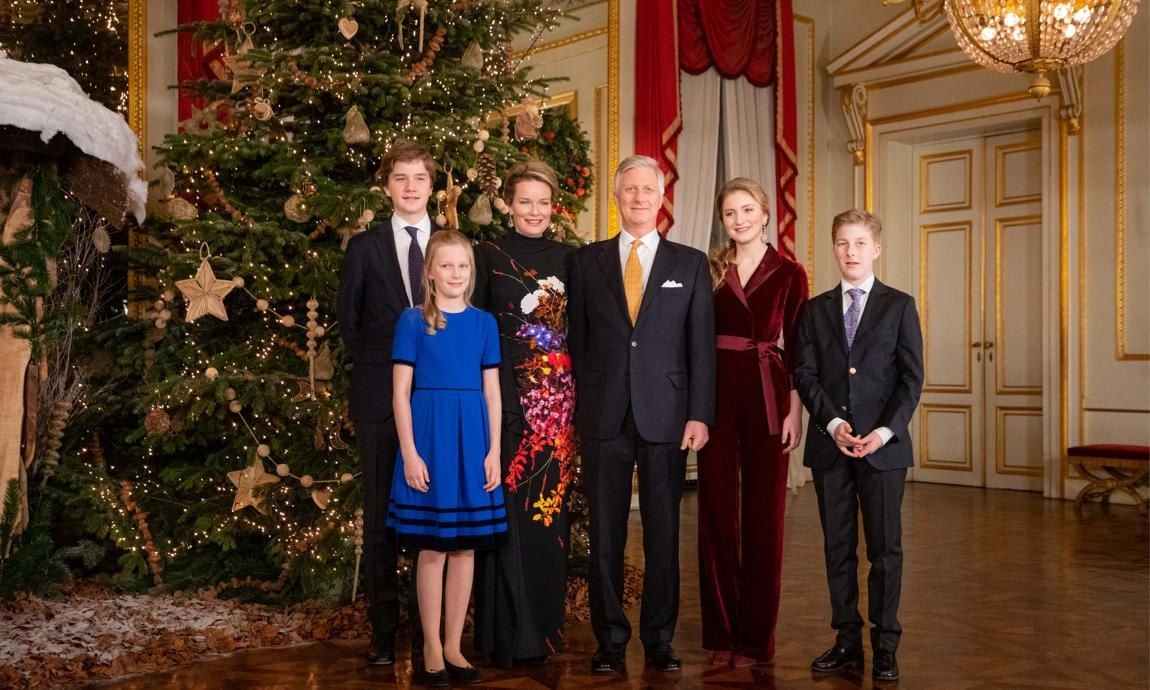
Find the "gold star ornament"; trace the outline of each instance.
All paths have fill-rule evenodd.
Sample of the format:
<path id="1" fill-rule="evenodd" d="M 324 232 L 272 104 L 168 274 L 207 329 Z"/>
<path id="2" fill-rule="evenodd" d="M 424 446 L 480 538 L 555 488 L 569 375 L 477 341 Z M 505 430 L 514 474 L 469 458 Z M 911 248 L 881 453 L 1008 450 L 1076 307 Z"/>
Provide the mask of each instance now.
<path id="1" fill-rule="evenodd" d="M 244 507 L 251 506 L 261 513 L 266 513 L 261 504 L 263 499 L 253 495 L 254 490 L 261 485 L 279 483 L 279 477 L 265 472 L 262 459 L 255 457 L 252 464 L 242 470 L 238 470 L 228 473 L 228 478 L 236 487 L 236 495 L 233 502 L 232 512 L 241 511 Z"/>
<path id="2" fill-rule="evenodd" d="M 185 320 L 190 323 L 207 314 L 227 322 L 228 318 L 223 299 L 235 286 L 234 280 L 220 280 L 216 278 L 209 261 L 204 258 L 194 278 L 177 281 L 176 285 L 188 303 Z"/>

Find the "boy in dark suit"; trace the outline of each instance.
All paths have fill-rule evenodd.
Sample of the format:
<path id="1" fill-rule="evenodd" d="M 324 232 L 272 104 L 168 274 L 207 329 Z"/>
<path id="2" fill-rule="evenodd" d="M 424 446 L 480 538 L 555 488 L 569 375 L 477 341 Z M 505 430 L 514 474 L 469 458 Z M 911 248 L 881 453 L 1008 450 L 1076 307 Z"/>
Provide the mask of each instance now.
<path id="1" fill-rule="evenodd" d="M 427 209 L 436 170 L 434 158 L 423 145 L 409 141 L 397 141 L 384 156 L 377 176 L 393 208 L 393 214 L 350 240 L 341 266 L 338 311 L 341 337 L 353 361 L 349 406 L 356 429 L 357 448 L 362 472 L 365 534 L 365 592 L 373 635 L 365 656 L 370 665 L 394 664 L 394 646 L 398 620 L 397 550 L 384 528 L 399 443 L 392 410 L 392 347 L 397 319 L 405 309 L 423 302 L 422 285 L 423 259 L 430 233 L 438 230 L 429 219 Z M 412 604 L 413 656 L 418 656 L 419 623 L 417 607 Z"/>
<path id="2" fill-rule="evenodd" d="M 895 654 L 902 630 L 897 618 L 901 584 L 902 556 L 900 511 L 907 468 L 914 466 L 909 424 L 921 394 L 923 374 L 921 329 L 913 297 L 880 283 L 873 275 L 873 263 L 881 254 L 879 218 L 863 211 L 849 210 L 835 217 L 832 228 L 835 259 L 841 274 L 840 285 L 806 302 L 800 324 L 795 384 L 810 417 L 803 463 L 812 469 L 824 535 L 824 549 L 832 609 L 832 624 L 837 633 L 835 645 L 812 662 L 812 671 L 830 673 L 863 667 L 862 620 L 858 612 L 857 553 L 858 513 L 862 512 L 867 558 L 872 566 L 868 578 L 869 618 L 871 622 L 872 674 L 876 680 L 897 680 L 899 672 Z"/>

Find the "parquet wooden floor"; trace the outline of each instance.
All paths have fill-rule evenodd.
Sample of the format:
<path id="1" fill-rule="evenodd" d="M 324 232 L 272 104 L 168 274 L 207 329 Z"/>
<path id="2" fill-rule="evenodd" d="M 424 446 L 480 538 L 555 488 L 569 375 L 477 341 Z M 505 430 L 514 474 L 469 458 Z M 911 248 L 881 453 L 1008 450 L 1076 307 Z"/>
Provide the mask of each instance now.
<path id="1" fill-rule="evenodd" d="M 1150 680 L 1150 523 L 1132 507 L 1087 505 L 1079 518 L 1069 502 L 1046 500 L 1035 494 L 911 483 L 904 504 L 905 567 L 901 619 L 905 630 L 899 654 L 903 688 L 1148 688 Z M 814 676 L 807 665 L 833 641 L 813 487 L 808 486 L 793 500 L 786 528 L 783 597 L 776 664 L 746 669 L 711 667 L 708 654 L 700 649 L 694 492 L 685 494 L 683 516 L 683 603 L 676 645 L 684 661 L 684 671 L 665 675 L 644 668 L 641 645 L 632 641 L 626 676 L 592 676 L 586 668 L 595 644 L 587 622 L 569 625 L 567 651 L 546 664 L 507 672 L 485 667 L 483 688 L 547 689 L 566 688 L 818 688 L 825 690 L 872 687 L 869 672 L 842 676 Z M 405 648 L 396 667 L 369 669 L 361 660 L 363 644 L 329 643 L 242 653 L 162 673 L 109 682 L 90 687 L 120 690 L 217 690 L 410 688 L 411 669 Z M 637 512 L 633 519 L 630 557 L 639 562 Z"/>

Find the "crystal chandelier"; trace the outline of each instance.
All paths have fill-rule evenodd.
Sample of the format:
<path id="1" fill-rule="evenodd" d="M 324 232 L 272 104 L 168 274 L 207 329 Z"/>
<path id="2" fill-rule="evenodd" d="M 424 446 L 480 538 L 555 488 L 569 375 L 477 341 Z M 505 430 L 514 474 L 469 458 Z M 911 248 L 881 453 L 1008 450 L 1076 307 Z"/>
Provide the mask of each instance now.
<path id="1" fill-rule="evenodd" d="M 1052 87 L 1047 73 L 1093 60 L 1111 49 L 1127 30 L 1137 10 L 1139 0 L 1066 0 L 1059 2 L 1040 0 L 945 0 L 944 9 L 959 46 L 972 60 L 985 67 L 1002 72 L 1026 72 L 1034 74 L 1028 93 L 1037 99 L 1049 94 Z"/>
<path id="2" fill-rule="evenodd" d="M 1032 97 L 1041 98 L 1049 94 L 1051 87 L 1049 73 L 1093 60 L 1111 49 L 1129 28 L 1140 0 L 940 0 L 959 47 L 976 63 L 993 70 L 1006 73 L 1025 72 L 1034 74 L 1028 91 Z M 925 0 L 912 0 L 916 14 L 923 20 L 937 12 L 938 6 Z M 884 0 L 884 4 L 898 4 L 907 0 Z"/>

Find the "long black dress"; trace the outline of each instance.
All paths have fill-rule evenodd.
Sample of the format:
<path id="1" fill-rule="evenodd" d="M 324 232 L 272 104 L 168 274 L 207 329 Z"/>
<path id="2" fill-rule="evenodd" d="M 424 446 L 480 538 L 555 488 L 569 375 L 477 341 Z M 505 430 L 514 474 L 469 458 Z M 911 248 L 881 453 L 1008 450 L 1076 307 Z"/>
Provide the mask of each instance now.
<path id="1" fill-rule="evenodd" d="M 575 394 L 566 342 L 566 256 L 572 248 L 546 239 L 525 237 L 513 231 L 497 242 L 484 242 L 477 247 L 477 287 L 473 302 L 497 316 L 502 346 L 501 386 L 503 402 L 502 471 L 509 530 L 506 546 L 476 554 L 475 591 L 476 647 L 496 665 L 509 668 L 515 660 L 540 659 L 560 650 L 566 591 L 566 566 L 570 528 L 565 498 L 572 479 L 575 448 L 573 421 Z"/>

